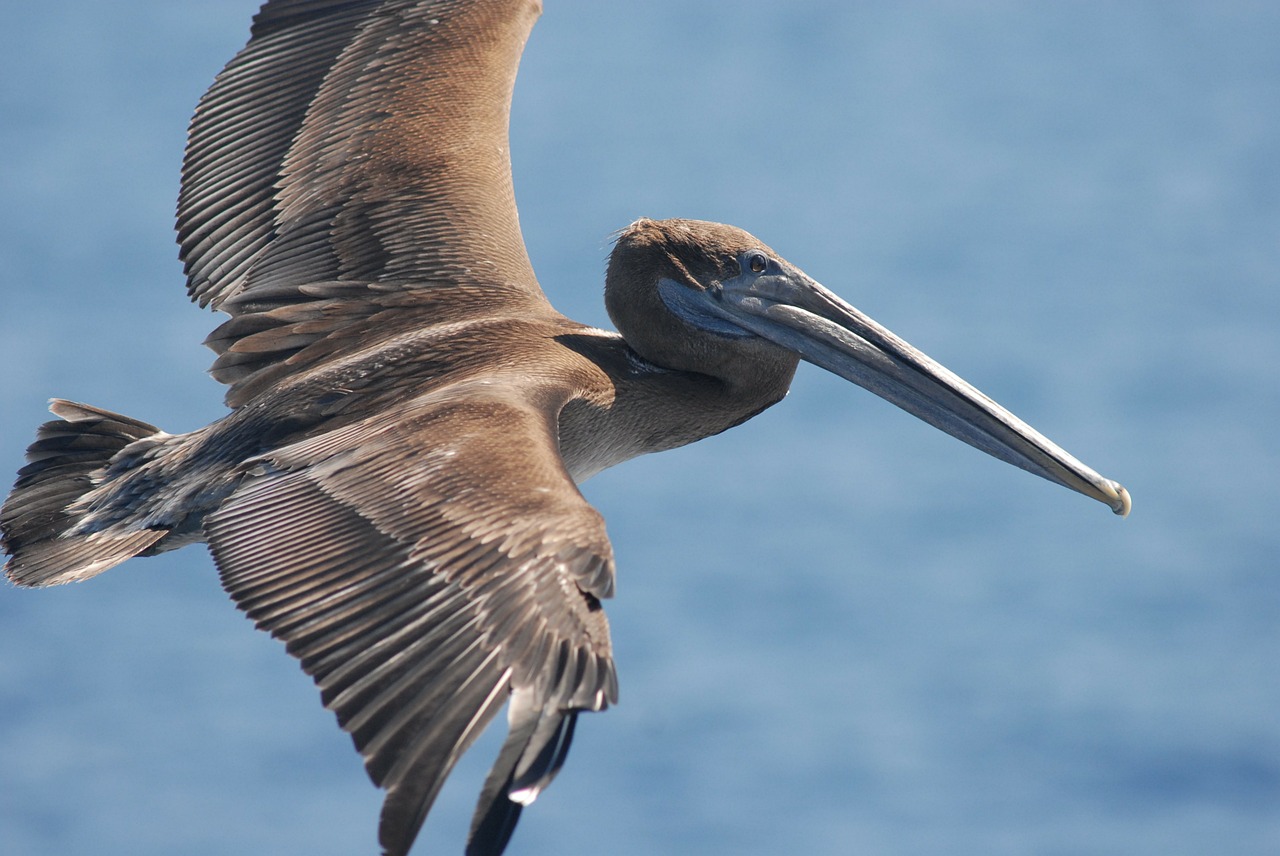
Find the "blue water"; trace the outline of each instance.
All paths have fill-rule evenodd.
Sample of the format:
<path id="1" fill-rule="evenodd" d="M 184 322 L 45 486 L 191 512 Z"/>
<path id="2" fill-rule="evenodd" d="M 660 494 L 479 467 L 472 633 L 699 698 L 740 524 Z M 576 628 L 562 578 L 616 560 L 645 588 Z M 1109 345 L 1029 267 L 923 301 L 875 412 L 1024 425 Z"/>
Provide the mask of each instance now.
<path id="1" fill-rule="evenodd" d="M 619 707 L 584 719 L 568 768 L 523 820 L 512 854 L 1241 854 L 1280 853 L 1280 5 L 1262 2 L 959 4 L 549 1 L 523 64 L 512 128 L 517 188 L 526 238 L 546 291 L 567 315 L 605 325 L 599 294 L 610 232 L 640 215 L 720 219 L 746 227 L 836 291 L 959 372 L 1134 495 L 1131 519 L 974 452 L 839 380 L 806 366 L 786 403 L 722 437 L 606 472 L 585 487 L 608 521 L 620 565 L 620 594 L 609 607 L 623 688 Z M 86 584 L 43 592 L 0 590 L 0 841 L 13 854 L 372 853 L 379 796 L 302 672 L 225 601 L 205 553 L 194 549 L 124 566 Z M 88 401 L 184 431 L 223 412 L 200 342 L 216 319 L 186 303 L 170 229 L 184 129 L 197 96 L 246 37 L 252 1 L 6 3 L 0 53 L 0 463 L 13 470 L 51 395 Z M 469 757 L 441 801 L 416 852 L 460 852 L 471 803 L 496 745 L 491 738 Z"/>

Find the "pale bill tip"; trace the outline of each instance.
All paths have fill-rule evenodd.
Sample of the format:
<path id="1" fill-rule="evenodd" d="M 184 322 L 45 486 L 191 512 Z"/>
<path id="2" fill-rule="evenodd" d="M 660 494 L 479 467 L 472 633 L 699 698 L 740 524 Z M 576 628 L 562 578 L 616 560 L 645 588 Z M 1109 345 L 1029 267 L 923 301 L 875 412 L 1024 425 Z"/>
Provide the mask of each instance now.
<path id="1" fill-rule="evenodd" d="M 1106 483 L 1109 488 L 1112 495 L 1108 502 L 1114 513 L 1122 517 L 1127 517 L 1130 512 L 1132 505 L 1130 494 L 1124 486 L 1117 482 L 1108 480 Z"/>

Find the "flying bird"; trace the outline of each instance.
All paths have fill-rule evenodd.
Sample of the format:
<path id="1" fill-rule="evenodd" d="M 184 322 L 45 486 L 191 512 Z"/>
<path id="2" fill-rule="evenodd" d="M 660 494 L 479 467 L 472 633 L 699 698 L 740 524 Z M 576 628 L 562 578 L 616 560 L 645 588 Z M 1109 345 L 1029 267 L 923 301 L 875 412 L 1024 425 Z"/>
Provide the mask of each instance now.
<path id="1" fill-rule="evenodd" d="M 760 240 L 736 227 L 700 221 L 639 219 L 619 231 L 608 261 L 604 299 L 617 333 L 582 325 L 556 313 L 540 289 L 520 235 L 508 149 L 508 116 L 518 61 L 541 6 L 536 0 L 271 0 L 255 16 L 249 42 L 220 73 L 195 110 L 183 166 L 176 227 L 191 299 L 230 316 L 207 338 L 230 412 L 205 428 L 179 435 L 95 406 L 55 400 L 0 515 L 8 578 L 19 586 L 46 586 L 87 579 L 129 559 L 204 541 L 232 600 L 301 662 L 385 793 L 378 834 L 384 854 L 406 854 L 458 757 L 505 706 L 508 733 L 479 796 L 466 853 L 500 854 L 520 815 L 562 768 L 580 711 L 602 711 L 619 697 L 604 602 L 614 593 L 615 562 L 602 519 L 577 490 L 583 479 L 631 457 L 684 445 L 734 427 L 782 399 L 802 358 L 853 382 L 974 447 L 1128 514 L 1129 496 L 964 381 L 820 285 Z"/>

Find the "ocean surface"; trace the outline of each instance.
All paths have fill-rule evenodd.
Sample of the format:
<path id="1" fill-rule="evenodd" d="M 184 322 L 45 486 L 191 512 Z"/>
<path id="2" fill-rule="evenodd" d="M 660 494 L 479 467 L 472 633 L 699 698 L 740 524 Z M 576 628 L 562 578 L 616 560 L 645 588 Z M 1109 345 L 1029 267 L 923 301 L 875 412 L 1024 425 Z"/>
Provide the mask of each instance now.
<path id="1" fill-rule="evenodd" d="M 566 315 L 607 326 L 599 292 L 611 233 L 639 216 L 712 218 L 740 225 L 1133 492 L 1130 518 L 973 451 L 834 376 L 803 365 L 789 400 L 726 435 L 607 471 L 583 488 L 607 519 L 619 562 L 619 596 L 608 605 L 621 676 L 621 705 L 582 719 L 567 769 L 521 821 L 512 855 L 588 854 L 1068 856 L 1280 854 L 1280 5 L 1268 2 L 735 2 L 547 0 L 517 82 L 512 144 L 523 229 L 544 289 Z M 203 550 L 191 547 L 58 590 L 0 592 L 0 850 L 25 856 L 374 853 L 379 794 L 302 671 L 230 605 Z M 184 133 L 195 100 L 247 36 L 252 0 L 73 0 L 44 4 L 5 1 L 0 50 L 0 469 L 15 470 L 51 395 L 90 402 L 184 432 L 224 413 L 201 341 L 218 319 L 186 302 L 171 226 Z M 454 774 L 414 852 L 459 853 L 478 786 L 498 744 L 491 733 Z"/>

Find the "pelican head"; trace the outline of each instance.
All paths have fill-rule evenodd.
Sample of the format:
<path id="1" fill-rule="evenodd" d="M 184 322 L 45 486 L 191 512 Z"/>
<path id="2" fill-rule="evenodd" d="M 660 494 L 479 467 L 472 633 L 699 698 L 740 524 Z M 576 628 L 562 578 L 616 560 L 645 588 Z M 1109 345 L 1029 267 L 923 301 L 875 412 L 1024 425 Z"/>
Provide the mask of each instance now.
<path id="1" fill-rule="evenodd" d="M 686 220 L 639 220 L 621 232 L 610 259 L 605 302 L 618 331 L 641 357 L 666 368 L 710 374 L 744 389 L 788 383 L 801 358 L 865 388 L 941 430 L 1001 460 L 1107 504 L 1117 515 L 1127 515 L 1132 504 L 1125 487 L 1098 474 L 961 378 L 819 284 L 749 233 L 723 224 Z"/>

